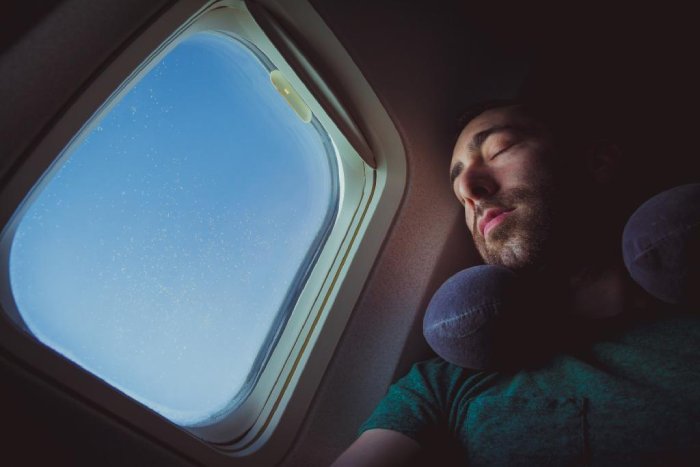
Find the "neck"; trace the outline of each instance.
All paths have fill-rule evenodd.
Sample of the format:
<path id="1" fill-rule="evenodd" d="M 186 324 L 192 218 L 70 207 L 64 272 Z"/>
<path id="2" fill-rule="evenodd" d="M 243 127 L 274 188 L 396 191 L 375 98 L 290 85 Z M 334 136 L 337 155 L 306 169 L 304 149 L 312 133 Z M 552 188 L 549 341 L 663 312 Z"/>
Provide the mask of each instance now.
<path id="1" fill-rule="evenodd" d="M 578 316 L 594 319 L 609 318 L 636 309 L 644 309 L 650 305 L 651 300 L 631 279 L 621 259 L 591 268 L 583 269 L 570 276 L 568 281 L 569 299 L 571 314 Z"/>
<path id="2" fill-rule="evenodd" d="M 570 296 L 571 314 L 591 318 L 605 318 L 614 316 L 623 312 L 628 301 L 627 285 L 622 271 L 617 267 L 611 266 L 596 270 L 583 270 L 571 276 L 568 282 Z"/>
<path id="3" fill-rule="evenodd" d="M 539 275 L 556 290 L 554 299 L 567 308 L 570 315 L 594 319 L 600 319 L 612 317 L 634 309 L 647 308 L 651 303 L 651 298 L 631 279 L 622 259 L 618 230 L 611 227 L 612 233 L 606 234 L 602 231 L 589 231 L 584 235 L 575 236 L 573 232 L 569 238 L 578 238 L 576 242 L 569 241 L 552 251 L 548 267 L 541 268 Z"/>
<path id="4" fill-rule="evenodd" d="M 646 306 L 644 292 L 631 279 L 622 259 L 621 242 L 623 225 L 620 221 L 620 208 L 613 209 L 608 197 L 607 203 L 604 199 L 595 204 L 608 207 L 595 212 L 596 223 L 581 224 L 573 218 L 568 226 L 569 230 L 563 238 L 567 239 L 568 249 L 557 248 L 560 252 L 568 250 L 569 254 L 553 258 L 554 262 L 561 261 L 555 268 L 559 271 L 571 315 L 594 319 L 609 318 L 633 309 Z"/>

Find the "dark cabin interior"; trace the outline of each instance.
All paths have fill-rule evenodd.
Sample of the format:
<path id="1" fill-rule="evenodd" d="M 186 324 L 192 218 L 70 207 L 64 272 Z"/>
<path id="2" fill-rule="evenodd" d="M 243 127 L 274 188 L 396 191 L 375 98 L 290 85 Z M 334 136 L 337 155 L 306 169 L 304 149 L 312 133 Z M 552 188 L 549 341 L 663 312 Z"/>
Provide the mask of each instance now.
<path id="1" fill-rule="evenodd" d="M 431 355 L 421 333 L 421 315 L 433 291 L 451 274 L 476 260 L 448 181 L 448 168 L 458 115 L 467 104 L 486 99 L 508 97 L 520 92 L 569 101 L 589 114 L 607 119 L 623 142 L 629 170 L 621 193 L 640 201 L 666 187 L 698 180 L 697 147 L 697 28 L 692 14 L 660 5 L 625 8 L 586 4 L 548 6 L 519 1 L 510 6 L 500 2 L 364 0 L 351 1 L 311 0 L 313 6 L 343 44 L 388 111 L 405 145 L 408 177 L 402 203 L 349 322 L 292 446 L 280 465 L 327 465 L 354 440 L 356 431 L 391 382 L 404 374 L 413 362 Z M 106 1 L 65 0 L 61 1 L 13 1 L 6 5 L 0 29 L 0 127 L 3 159 L 0 164 L 3 186 L 12 175 L 14 167 L 89 82 L 135 35 L 175 3 L 167 0 L 110 2 Z M 5 465 L 196 465 L 196 460 L 166 445 L 125 418 L 116 417 L 24 363 L 0 345 L 0 402 L 6 424 L 3 453 Z M 7 154 L 21 154 L 17 159 L 6 158 Z"/>

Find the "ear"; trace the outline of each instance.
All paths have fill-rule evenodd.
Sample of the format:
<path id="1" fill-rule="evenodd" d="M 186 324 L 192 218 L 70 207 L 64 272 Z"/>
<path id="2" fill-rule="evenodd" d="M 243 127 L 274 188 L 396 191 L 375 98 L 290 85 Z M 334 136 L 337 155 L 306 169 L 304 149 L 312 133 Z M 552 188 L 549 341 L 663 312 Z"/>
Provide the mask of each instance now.
<path id="1" fill-rule="evenodd" d="M 602 141 L 593 144 L 588 155 L 588 170 L 592 177 L 597 183 L 604 184 L 608 184 L 615 179 L 621 163 L 621 158 L 622 152 L 619 145 L 606 141 Z"/>

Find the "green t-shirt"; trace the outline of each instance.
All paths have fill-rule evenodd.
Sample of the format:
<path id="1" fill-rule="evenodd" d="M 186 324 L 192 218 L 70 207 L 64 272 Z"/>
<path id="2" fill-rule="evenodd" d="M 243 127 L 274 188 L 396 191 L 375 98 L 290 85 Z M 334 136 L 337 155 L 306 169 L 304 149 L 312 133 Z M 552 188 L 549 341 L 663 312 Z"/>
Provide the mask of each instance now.
<path id="1" fill-rule="evenodd" d="M 391 387 L 370 418 L 360 427 L 360 432 L 375 428 L 391 429 L 407 435 L 430 449 L 446 449 L 452 444 L 468 465 L 541 465 L 695 465 L 700 455 L 700 314 L 682 313 L 667 313 L 653 318 L 624 320 L 622 325 L 572 352 L 558 354 L 537 367 L 507 373 L 467 370 L 438 359 L 415 364 L 410 372 Z"/>

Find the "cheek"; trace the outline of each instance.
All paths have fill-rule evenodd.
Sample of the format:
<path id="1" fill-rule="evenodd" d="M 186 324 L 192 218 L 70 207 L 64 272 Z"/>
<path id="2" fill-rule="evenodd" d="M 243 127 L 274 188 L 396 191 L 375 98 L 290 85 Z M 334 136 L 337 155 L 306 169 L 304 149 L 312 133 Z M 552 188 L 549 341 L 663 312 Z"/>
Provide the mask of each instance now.
<path id="1" fill-rule="evenodd" d="M 472 230 L 474 219 L 473 213 L 468 209 L 466 208 L 464 209 L 465 217 L 465 222 L 470 232 L 473 234 Z"/>
<path id="2" fill-rule="evenodd" d="M 507 157 L 500 158 L 505 165 L 515 168 L 521 174 L 530 173 L 534 171 L 551 170 L 554 159 L 552 150 L 549 146 L 538 141 L 531 140 L 529 141 L 524 141 L 516 145 L 507 153 Z"/>
<path id="3" fill-rule="evenodd" d="M 481 236 L 476 225 L 475 224 L 475 216 L 469 214 L 466 218 L 466 223 L 469 231 L 474 239 L 479 239 L 476 237 L 481 237 Z"/>
<path id="4" fill-rule="evenodd" d="M 503 189 L 514 188 L 525 188 L 534 189 L 551 184 L 552 178 L 552 170 L 537 157 L 531 154 L 527 157 L 519 158 L 511 162 L 507 167 L 503 167 Z"/>

